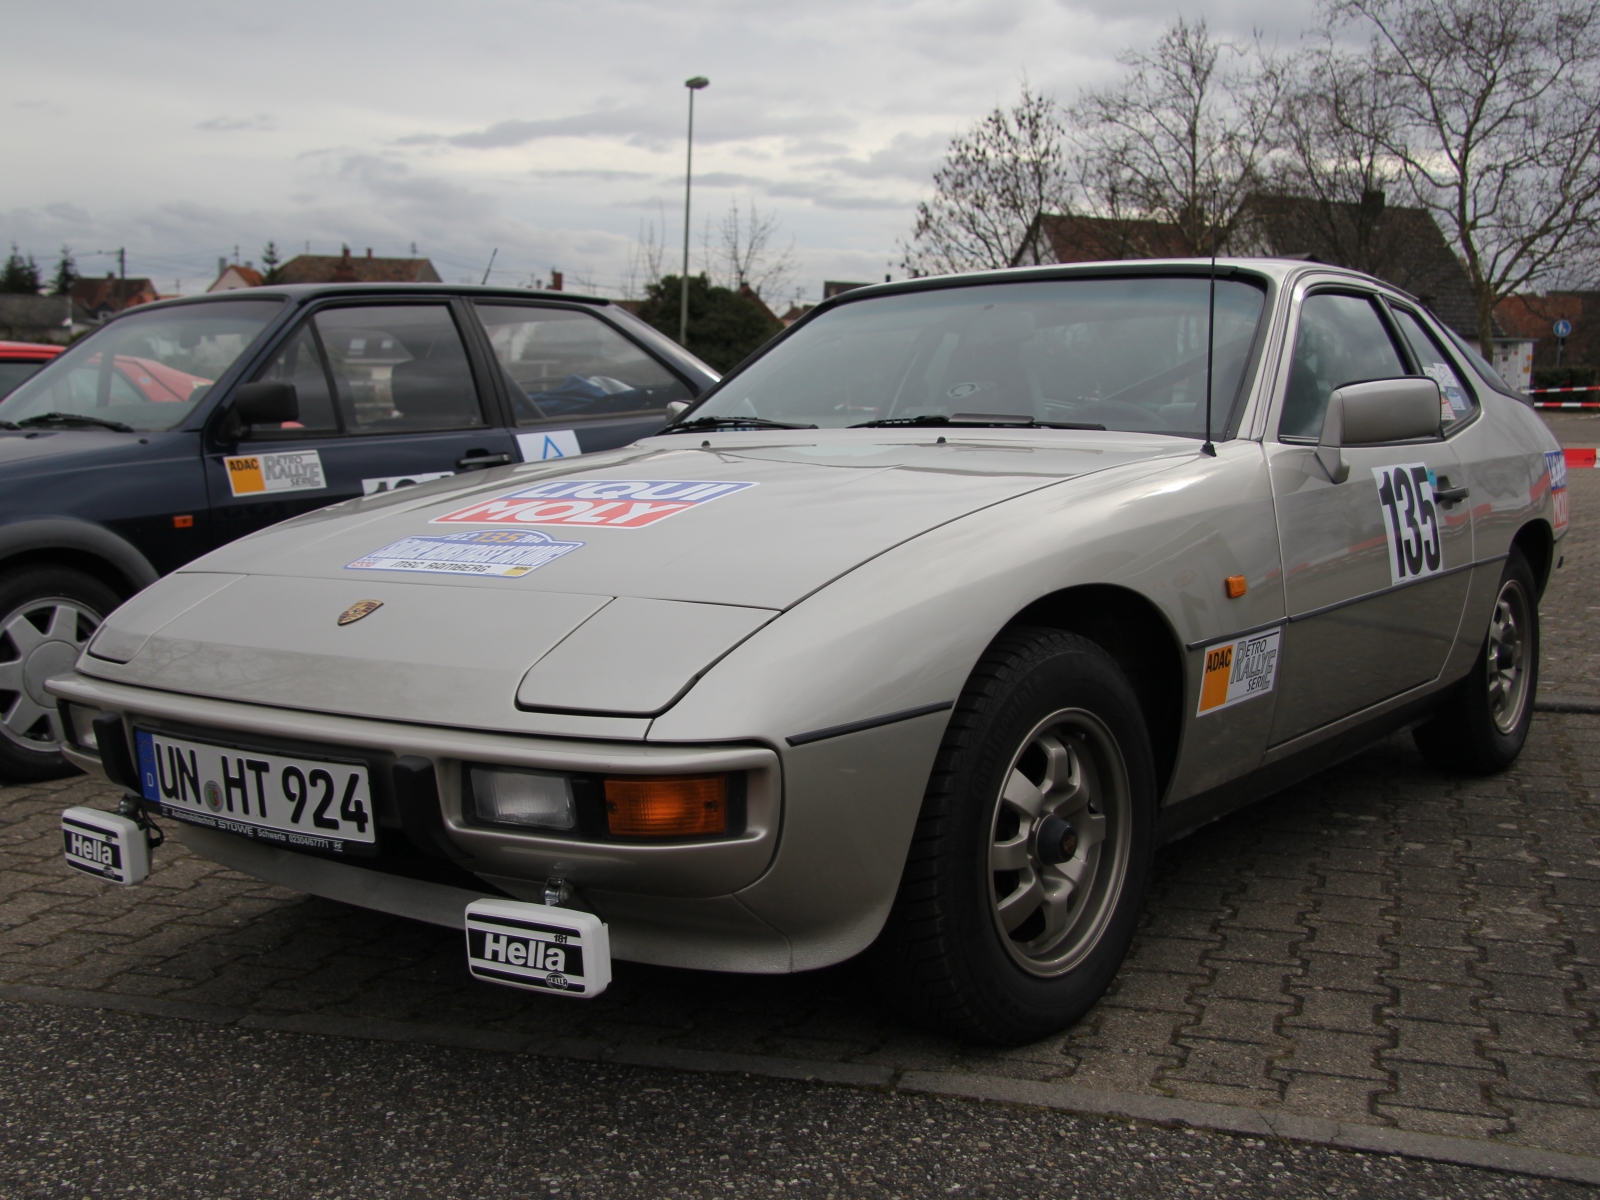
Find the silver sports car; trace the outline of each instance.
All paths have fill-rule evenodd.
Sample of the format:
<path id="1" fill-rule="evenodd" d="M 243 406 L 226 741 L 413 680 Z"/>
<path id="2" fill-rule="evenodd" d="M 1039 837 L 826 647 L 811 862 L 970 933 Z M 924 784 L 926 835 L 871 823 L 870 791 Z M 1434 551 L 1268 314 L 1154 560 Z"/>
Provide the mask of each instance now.
<path id="1" fill-rule="evenodd" d="M 1368 277 L 1305 262 L 1239 259 L 1030 269 L 866 287 L 823 304 L 656 435 L 614 452 L 492 470 L 344 502 L 229 544 L 153 585 L 107 618 L 71 674 L 54 679 L 73 761 L 126 787 L 129 826 L 169 817 L 195 853 L 285 887 L 466 930 L 469 967 L 484 979 L 578 996 L 603 988 L 613 959 L 738 972 L 800 972 L 866 953 L 889 1001 L 926 1024 L 997 1043 L 1034 1039 L 1076 1020 L 1111 980 L 1133 934 L 1155 847 L 1404 728 L 1441 771 L 1493 773 L 1514 761 L 1528 733 L 1538 672 L 1538 603 L 1567 523 L 1564 458 L 1533 410 L 1416 300 Z M 84 870 L 110 860 L 80 823 L 66 844 Z"/>

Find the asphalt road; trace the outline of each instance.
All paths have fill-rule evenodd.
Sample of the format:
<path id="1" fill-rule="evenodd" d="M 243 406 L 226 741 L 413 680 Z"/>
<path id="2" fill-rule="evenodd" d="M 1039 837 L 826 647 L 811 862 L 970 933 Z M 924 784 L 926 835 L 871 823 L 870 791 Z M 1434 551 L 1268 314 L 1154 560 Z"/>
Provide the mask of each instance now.
<path id="1" fill-rule="evenodd" d="M 1588 1192 L 1575 1185 L 1393 1158 L 972 1103 L 751 1078 L 677 1074 L 508 1055 L 211 1027 L 189 1022 L 32 1005 L 0 1004 L 0 1196 L 325 1197 L 717 1196 L 916 1197 L 970 1194 L 997 1197 L 1367 1197 L 1569 1197 Z"/>

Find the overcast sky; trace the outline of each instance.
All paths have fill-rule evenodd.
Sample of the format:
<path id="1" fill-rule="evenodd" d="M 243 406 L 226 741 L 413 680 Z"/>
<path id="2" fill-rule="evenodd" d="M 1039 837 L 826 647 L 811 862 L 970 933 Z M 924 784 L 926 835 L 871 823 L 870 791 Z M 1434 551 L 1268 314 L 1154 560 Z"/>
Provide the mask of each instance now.
<path id="1" fill-rule="evenodd" d="M 0 241 L 15 241 L 48 272 L 66 242 L 87 274 L 116 266 L 102 251 L 127 247 L 129 275 L 150 275 L 161 290 L 200 291 L 214 278 L 219 255 L 257 261 L 268 238 L 284 252 L 408 254 L 413 241 L 447 280 L 478 279 L 498 246 L 492 281 L 521 284 L 557 269 L 612 296 L 625 290 L 642 228 L 664 237 L 668 271 L 681 259 L 686 76 L 704 73 L 712 83 L 696 100 L 693 269 L 700 269 L 704 218 L 721 218 L 734 198 L 780 218 L 783 244 L 793 238 L 799 290 L 816 299 L 824 279 L 873 280 L 898 271 L 898 250 L 950 137 L 1017 93 L 1023 78 L 1063 100 L 1119 77 L 1118 52 L 1148 47 L 1180 10 L 1154 0 L 885 0 L 492 2 L 147 0 L 79 3 L 7 6 L 8 61 L 0 74 L 5 153 L 0 178 Z M 1312 0 L 1229 0 L 1198 11 L 1221 36 L 1246 36 L 1254 26 L 1288 49 L 1312 18 Z"/>

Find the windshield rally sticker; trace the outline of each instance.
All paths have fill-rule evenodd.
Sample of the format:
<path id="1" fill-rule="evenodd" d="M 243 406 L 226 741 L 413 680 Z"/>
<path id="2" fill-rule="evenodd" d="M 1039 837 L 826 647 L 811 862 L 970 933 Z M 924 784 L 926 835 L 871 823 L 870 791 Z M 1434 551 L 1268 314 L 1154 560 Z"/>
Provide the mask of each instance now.
<path id="1" fill-rule="evenodd" d="M 1273 690 L 1282 629 L 1274 629 L 1207 647 L 1204 652 L 1204 669 L 1197 716 L 1214 712 Z"/>
<path id="2" fill-rule="evenodd" d="M 386 546 L 347 565 L 346 569 L 405 571 L 483 576 L 520 577 L 584 545 L 576 541 L 558 541 L 536 531 L 479 531 L 430 536 L 411 536 Z"/>
<path id="3" fill-rule="evenodd" d="M 224 462 L 233 496 L 326 489 L 326 480 L 318 451 L 312 450 L 224 457 Z"/>
<path id="4" fill-rule="evenodd" d="M 480 502 L 433 519 L 433 523 L 464 523 L 514 525 L 573 525 L 589 527 L 635 529 L 663 520 L 680 512 L 757 485 L 749 482 L 658 480 L 562 479 L 542 483 Z"/>

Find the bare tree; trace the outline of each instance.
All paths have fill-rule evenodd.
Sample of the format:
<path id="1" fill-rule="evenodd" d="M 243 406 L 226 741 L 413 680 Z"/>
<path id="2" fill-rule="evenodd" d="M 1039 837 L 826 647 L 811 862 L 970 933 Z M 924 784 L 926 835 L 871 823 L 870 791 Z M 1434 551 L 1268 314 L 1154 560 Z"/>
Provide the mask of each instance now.
<path id="1" fill-rule="evenodd" d="M 665 227 L 664 209 L 658 204 L 658 220 L 640 221 L 639 234 L 631 251 L 628 267 L 623 283 L 624 298 L 630 300 L 642 300 L 650 287 L 660 282 L 663 274 L 664 238 L 662 231 Z"/>
<path id="2" fill-rule="evenodd" d="M 1119 59 L 1132 72 L 1120 86 L 1085 93 L 1071 111 L 1078 141 L 1075 157 L 1078 182 L 1094 215 L 1127 224 L 1153 220 L 1174 227 L 1185 252 L 1200 256 L 1226 247 L 1247 219 L 1249 197 L 1260 188 L 1277 143 L 1287 75 L 1284 63 L 1255 40 L 1246 44 L 1212 39 L 1204 20 L 1191 24 L 1180 18 L 1148 53 L 1129 52 Z"/>
<path id="3" fill-rule="evenodd" d="M 752 197 L 747 214 L 741 212 L 738 199 L 734 197 L 727 212 L 717 226 L 714 241 L 709 219 L 703 241 L 703 249 L 713 284 L 737 291 L 746 286 L 765 302 L 783 292 L 791 285 L 795 272 L 793 239 L 780 250 L 773 245 L 781 229 L 781 220 L 775 215 L 762 216 Z"/>
<path id="4" fill-rule="evenodd" d="M 901 268 L 913 276 L 1008 267 L 1016 260 L 1043 214 L 1068 211 L 1070 195 L 1063 114 L 1055 101 L 1024 85 L 1019 100 L 1009 109 L 998 107 L 962 135 L 952 140 L 943 165 L 934 173 L 934 198 L 919 204 L 911 240 L 902 245 Z"/>
<path id="5" fill-rule="evenodd" d="M 1330 36 L 1353 25 L 1370 33 L 1369 49 L 1361 63 L 1393 106 L 1384 148 L 1396 163 L 1412 198 L 1431 212 L 1463 261 L 1475 294 L 1480 347 L 1491 345 L 1493 307 L 1505 296 L 1539 282 L 1593 273 L 1600 257 L 1600 8 L 1593 0 L 1328 0 L 1325 15 Z"/>

